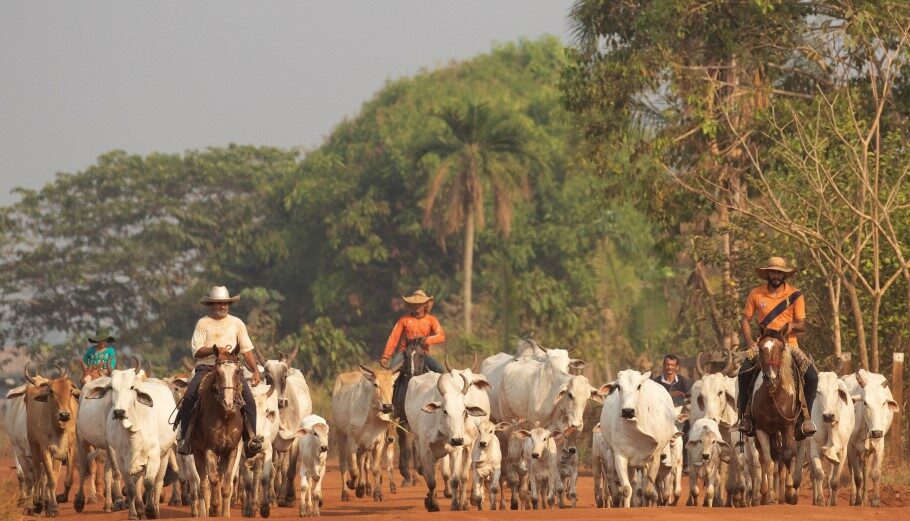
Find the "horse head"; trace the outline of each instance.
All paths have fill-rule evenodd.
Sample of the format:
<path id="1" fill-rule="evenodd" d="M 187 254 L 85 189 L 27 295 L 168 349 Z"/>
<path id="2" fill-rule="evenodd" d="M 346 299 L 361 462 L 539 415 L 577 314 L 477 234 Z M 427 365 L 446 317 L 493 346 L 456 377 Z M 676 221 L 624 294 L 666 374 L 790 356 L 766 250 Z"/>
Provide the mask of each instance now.
<path id="1" fill-rule="evenodd" d="M 787 342 L 790 327 L 787 323 L 782 329 L 776 330 L 768 328 L 762 330 L 758 345 L 759 363 L 764 377 L 771 382 L 776 384 L 781 379 L 786 380 L 788 375 L 792 384 L 791 357 Z"/>
<path id="2" fill-rule="evenodd" d="M 406 375 L 406 379 L 426 373 L 427 370 L 425 362 L 426 352 L 424 348 L 426 342 L 421 338 L 412 340 L 408 340 L 404 353 L 404 363 L 401 371 Z"/>
<path id="3" fill-rule="evenodd" d="M 232 347 L 230 345 L 220 348 L 214 345 L 213 349 L 216 359 L 214 372 L 215 374 L 213 386 L 225 411 L 229 412 L 236 409 L 239 401 L 237 398 L 242 389 L 242 371 L 239 362 L 238 356 L 233 352 Z"/>

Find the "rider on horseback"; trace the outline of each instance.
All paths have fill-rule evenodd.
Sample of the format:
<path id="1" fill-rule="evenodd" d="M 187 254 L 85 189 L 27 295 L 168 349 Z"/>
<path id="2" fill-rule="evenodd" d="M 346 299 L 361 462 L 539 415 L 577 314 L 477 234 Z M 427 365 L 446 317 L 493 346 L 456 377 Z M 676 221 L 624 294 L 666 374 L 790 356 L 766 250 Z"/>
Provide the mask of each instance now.
<path id="1" fill-rule="evenodd" d="M 212 287 L 209 296 L 200 299 L 200 303 L 209 306 L 209 315 L 198 320 L 191 342 L 192 354 L 197 363 L 193 377 L 188 386 L 176 418 L 181 427 L 178 453 L 185 455 L 191 454 L 192 448 L 188 431 L 192 422 L 193 410 L 197 401 L 201 380 L 214 369 L 215 360 L 213 345 L 222 348 L 229 346 L 239 349 L 252 373 L 251 383 L 243 382 L 241 414 L 245 425 L 242 434 L 247 457 L 251 457 L 262 450 L 262 439 L 256 436 L 256 414 L 255 401 L 250 388 L 259 384 L 260 376 L 257 364 L 253 356 L 253 346 L 246 327 L 242 320 L 228 313 L 230 305 L 239 300 L 239 296 L 231 297 L 226 287 Z"/>
<path id="2" fill-rule="evenodd" d="M 445 333 L 435 316 L 429 314 L 434 300 L 434 296 L 427 296 L 423 290 L 418 289 L 410 296 L 402 297 L 410 308 L 410 314 L 400 317 L 393 329 L 388 340 L 381 359 L 382 367 L 389 367 L 390 357 L 394 368 L 403 358 L 405 349 L 408 342 L 419 341 L 422 345 L 424 352 L 429 353 L 429 346 L 445 342 Z M 441 364 L 430 356 L 425 356 L 425 364 L 430 370 L 439 373 L 445 372 Z"/>
<path id="3" fill-rule="evenodd" d="M 785 282 L 787 277 L 793 274 L 796 270 L 788 266 L 785 260 L 779 257 L 770 257 L 767 267 L 756 268 L 756 274 L 768 283 L 753 289 L 748 296 L 741 324 L 744 337 L 750 344 L 746 357 L 739 370 L 738 383 L 738 411 L 740 419 L 738 429 L 749 436 L 754 436 L 755 431 L 749 406 L 751 399 L 751 390 L 755 380 L 758 350 L 758 346 L 752 336 L 750 324 L 753 315 L 757 314 L 760 331 L 768 330 L 779 330 L 786 324 L 790 324 L 789 333 L 786 341 L 798 370 L 798 374 L 803 375 L 805 403 L 805 410 L 811 411 L 816 394 L 818 382 L 818 373 L 811 360 L 797 345 L 796 333 L 805 333 L 805 302 L 800 291 Z M 810 418 L 806 418 L 801 411 L 796 423 L 801 426 L 796 432 L 797 441 L 810 436 L 817 430 Z"/>

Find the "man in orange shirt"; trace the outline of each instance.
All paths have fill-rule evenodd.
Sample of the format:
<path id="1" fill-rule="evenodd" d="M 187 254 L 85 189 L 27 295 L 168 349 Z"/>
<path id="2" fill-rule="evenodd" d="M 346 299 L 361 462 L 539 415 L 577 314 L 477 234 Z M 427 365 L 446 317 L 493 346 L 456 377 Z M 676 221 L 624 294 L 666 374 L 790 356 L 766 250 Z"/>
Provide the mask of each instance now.
<path id="1" fill-rule="evenodd" d="M 801 351 L 797 342 L 797 334 L 805 333 L 805 300 L 800 291 L 786 282 L 787 277 L 793 274 L 796 270 L 788 266 L 785 260 L 779 257 L 771 257 L 766 267 L 756 268 L 756 274 L 768 283 L 753 289 L 748 296 L 741 324 L 744 339 L 750 344 L 745 360 L 740 368 L 738 380 L 739 390 L 737 402 L 740 419 L 739 430 L 747 435 L 754 436 L 754 426 L 748 408 L 756 371 L 752 370 L 757 362 L 758 346 L 751 333 L 751 320 L 754 314 L 759 321 L 760 330 L 769 329 L 780 331 L 785 325 L 790 324 L 787 342 L 804 382 L 804 394 L 808 411 L 811 411 L 818 385 L 818 374 L 810 358 Z M 802 411 L 797 421 L 800 426 L 796 433 L 797 441 L 810 436 L 817 430 L 810 418 L 803 418 Z"/>
<path id="2" fill-rule="evenodd" d="M 405 348 L 409 341 L 420 341 L 426 354 L 425 363 L 429 370 L 439 373 L 445 372 L 443 368 L 438 361 L 429 356 L 429 346 L 443 343 L 445 339 L 445 334 L 437 318 L 429 314 L 434 300 L 433 296 L 427 296 L 425 292 L 419 289 L 410 296 L 402 296 L 411 310 L 410 314 L 400 317 L 393 329 L 388 340 L 381 359 L 383 366 L 394 367 L 402 359 Z M 390 358 L 392 362 L 389 366 Z"/>

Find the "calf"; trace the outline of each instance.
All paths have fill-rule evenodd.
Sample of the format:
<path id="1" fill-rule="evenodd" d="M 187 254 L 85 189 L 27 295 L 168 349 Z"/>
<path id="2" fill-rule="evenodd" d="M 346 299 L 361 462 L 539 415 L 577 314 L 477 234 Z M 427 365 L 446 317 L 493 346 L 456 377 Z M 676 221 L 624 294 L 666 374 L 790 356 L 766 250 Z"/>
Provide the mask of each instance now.
<path id="1" fill-rule="evenodd" d="M 500 484 L 502 455 L 499 440 L 496 435 L 496 431 L 508 428 L 511 424 L 505 423 L 498 425 L 486 420 L 478 424 L 478 431 L 471 457 L 473 468 L 473 488 L 472 501 L 478 510 L 482 510 L 485 491 L 489 495 L 491 511 L 497 509 L 497 496 Z"/>
<path id="2" fill-rule="evenodd" d="M 514 421 L 503 424 L 501 429 L 497 430 L 497 437 L 500 443 L 502 458 L 500 480 L 500 510 L 505 510 L 505 489 L 507 485 L 511 492 L 510 506 L 511 510 L 517 510 L 520 506 L 525 509 L 530 509 L 530 499 L 527 494 L 527 468 L 522 459 L 522 453 L 524 440 L 516 434 L 517 430 L 534 428 L 530 423 Z"/>
<path id="3" fill-rule="evenodd" d="M 557 438 L 557 447 L 559 454 L 557 465 L 557 473 L 558 479 L 556 489 L 559 507 L 566 508 L 565 499 L 570 499 L 572 508 L 577 506 L 578 453 L 577 444 L 577 433 L 573 428 L 569 428 L 563 435 Z"/>
<path id="4" fill-rule="evenodd" d="M 752 454 L 755 449 L 752 439 L 738 431 L 733 431 L 731 435 L 733 451 L 733 456 L 729 463 L 726 483 L 727 501 L 727 506 L 744 507 L 751 504 L 754 489 L 753 485 L 756 481 L 754 473 L 759 467 L 752 463 L 759 460 L 756 453 L 753 459 Z"/>
<path id="5" fill-rule="evenodd" d="M 714 498 L 720 487 L 719 468 L 721 462 L 729 462 L 733 456 L 731 447 L 722 438 L 718 428 L 717 422 L 709 418 L 701 418 L 692 425 L 689 434 L 689 440 L 686 447 L 689 452 L 690 495 L 686 505 L 691 506 L 697 504 L 699 492 L 698 483 L 699 477 L 705 487 L 705 496 L 703 506 L 710 507 L 714 506 Z"/>
<path id="6" fill-rule="evenodd" d="M 683 439 L 681 431 L 665 447 L 661 454 L 659 468 L 656 480 L 656 485 L 658 497 L 657 505 L 666 506 L 675 506 L 681 494 L 681 483 L 683 460 Z"/>
<path id="7" fill-rule="evenodd" d="M 310 415 L 302 420 L 302 426 L 298 432 L 299 438 L 297 442 L 299 450 L 300 500 L 299 515 L 303 517 L 316 516 L 320 515 L 320 508 L 322 504 L 322 482 L 325 474 L 328 445 L 328 436 L 329 428 L 325 419 L 316 415 Z"/>
<path id="8" fill-rule="evenodd" d="M 529 492 L 533 509 L 553 507 L 558 473 L 557 465 L 558 457 L 555 439 L 562 434 L 558 431 L 550 431 L 544 428 L 537 427 L 530 430 L 520 430 L 515 433 L 524 440 L 522 455 L 523 461 L 528 470 Z"/>
<path id="9" fill-rule="evenodd" d="M 614 464 L 608 454 L 608 448 L 602 434 L 599 422 L 593 429 L 591 446 L 592 450 L 592 468 L 594 487 L 595 503 L 598 508 L 610 507 L 614 506 L 610 492 L 611 474 L 610 470 Z"/>
<path id="10" fill-rule="evenodd" d="M 26 387 L 24 401 L 26 412 L 27 434 L 32 463 L 32 496 L 33 506 L 28 512 L 34 516 L 44 510 L 47 517 L 55 517 L 59 514 L 58 502 L 66 502 L 72 484 L 73 452 L 76 436 L 75 420 L 78 414 L 78 398 L 80 391 L 64 373 L 62 367 L 58 366 L 58 377 L 50 381 L 38 382 L 29 373 L 29 363 L 25 368 L 25 376 L 31 387 Z M 54 467 L 54 461 L 62 461 L 65 466 L 65 488 L 62 494 L 55 496 L 57 485 L 57 474 Z"/>

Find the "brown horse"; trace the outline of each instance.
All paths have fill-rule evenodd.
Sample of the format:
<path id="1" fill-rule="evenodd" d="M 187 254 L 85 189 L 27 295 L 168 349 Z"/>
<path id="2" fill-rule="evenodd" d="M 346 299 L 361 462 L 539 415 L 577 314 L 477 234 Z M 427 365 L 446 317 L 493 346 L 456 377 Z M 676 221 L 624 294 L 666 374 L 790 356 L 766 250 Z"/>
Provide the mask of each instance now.
<path id="1" fill-rule="evenodd" d="M 229 516 L 233 490 L 230 468 L 236 458 L 236 452 L 240 444 L 243 425 L 240 408 L 240 397 L 242 390 L 242 372 L 238 357 L 231 352 L 231 347 L 215 348 L 216 363 L 210 373 L 203 377 L 199 389 L 199 398 L 190 436 L 194 461 L 201 483 L 203 503 L 196 508 L 201 516 L 207 511 L 211 516 Z"/>
<path id="2" fill-rule="evenodd" d="M 794 460 L 796 455 L 795 422 L 799 412 L 799 403 L 797 397 L 797 377 L 790 349 L 786 344 L 790 324 L 778 331 L 767 329 L 763 332 L 758 343 L 761 374 L 760 386 L 753 391 L 752 406 L 763 476 L 761 486 L 762 504 L 776 503 L 781 495 L 790 504 L 796 504 L 797 494 L 793 482 Z"/>

